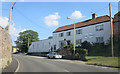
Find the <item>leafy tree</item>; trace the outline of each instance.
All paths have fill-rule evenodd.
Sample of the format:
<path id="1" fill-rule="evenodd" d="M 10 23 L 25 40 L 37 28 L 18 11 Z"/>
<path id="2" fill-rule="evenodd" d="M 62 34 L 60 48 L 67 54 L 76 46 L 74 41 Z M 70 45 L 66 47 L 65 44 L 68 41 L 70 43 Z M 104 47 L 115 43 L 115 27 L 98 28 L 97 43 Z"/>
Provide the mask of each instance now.
<path id="1" fill-rule="evenodd" d="M 34 31 L 30 30 L 26 30 L 28 31 L 21 32 L 20 31 L 19 36 L 15 42 L 17 46 L 20 50 L 17 52 L 28 52 L 28 48 L 31 44 L 31 43 L 39 40 L 38 35 L 38 33 Z"/>

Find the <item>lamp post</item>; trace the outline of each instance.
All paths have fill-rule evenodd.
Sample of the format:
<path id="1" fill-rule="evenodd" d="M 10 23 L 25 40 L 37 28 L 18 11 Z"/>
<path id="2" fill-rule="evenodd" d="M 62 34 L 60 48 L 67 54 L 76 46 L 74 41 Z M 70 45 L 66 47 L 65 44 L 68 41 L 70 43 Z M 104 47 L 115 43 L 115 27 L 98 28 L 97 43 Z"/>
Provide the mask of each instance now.
<path id="1" fill-rule="evenodd" d="M 69 17 L 67 17 L 67 19 L 71 19 L 74 23 L 74 56 L 75 54 L 75 20 L 74 20 Z"/>

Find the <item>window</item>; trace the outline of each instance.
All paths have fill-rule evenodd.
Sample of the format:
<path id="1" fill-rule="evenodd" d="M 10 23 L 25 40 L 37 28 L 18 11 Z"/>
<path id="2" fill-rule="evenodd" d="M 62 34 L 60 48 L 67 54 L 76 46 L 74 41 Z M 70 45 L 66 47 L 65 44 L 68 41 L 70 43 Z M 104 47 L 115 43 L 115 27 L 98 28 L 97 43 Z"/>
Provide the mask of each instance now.
<path id="1" fill-rule="evenodd" d="M 82 43 L 82 39 L 78 39 L 77 41 L 76 39 L 76 45 L 78 45 Z"/>
<path id="2" fill-rule="evenodd" d="M 100 31 L 103 30 L 103 25 L 100 25 L 96 26 L 96 31 Z"/>
<path id="3" fill-rule="evenodd" d="M 100 25 L 100 31 L 103 30 L 103 25 Z"/>
<path id="4" fill-rule="evenodd" d="M 67 36 L 70 36 L 71 34 L 71 32 L 67 32 Z"/>
<path id="5" fill-rule="evenodd" d="M 33 50 L 34 48 L 34 43 L 33 45 Z"/>
<path id="6" fill-rule="evenodd" d="M 60 32 L 59 37 L 63 37 L 63 33 L 61 33 Z"/>
<path id="7" fill-rule="evenodd" d="M 102 37 L 96 37 L 96 43 L 103 43 L 104 42 L 104 38 Z"/>
<path id="8" fill-rule="evenodd" d="M 56 50 L 56 45 L 54 45 L 54 50 Z"/>
<path id="9" fill-rule="evenodd" d="M 82 34 L 82 29 L 78 29 L 80 30 L 76 30 L 76 34 Z"/>
<path id="10" fill-rule="evenodd" d="M 59 46 L 62 47 L 64 46 L 64 41 L 59 41 Z"/>

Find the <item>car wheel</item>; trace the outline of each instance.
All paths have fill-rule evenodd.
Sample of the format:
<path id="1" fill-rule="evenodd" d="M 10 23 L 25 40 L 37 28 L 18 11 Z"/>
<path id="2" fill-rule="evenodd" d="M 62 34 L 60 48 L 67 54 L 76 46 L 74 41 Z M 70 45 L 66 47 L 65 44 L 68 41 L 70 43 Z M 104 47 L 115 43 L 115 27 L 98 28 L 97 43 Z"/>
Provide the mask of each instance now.
<path id="1" fill-rule="evenodd" d="M 49 55 L 48 58 L 49 59 L 50 59 Z"/>

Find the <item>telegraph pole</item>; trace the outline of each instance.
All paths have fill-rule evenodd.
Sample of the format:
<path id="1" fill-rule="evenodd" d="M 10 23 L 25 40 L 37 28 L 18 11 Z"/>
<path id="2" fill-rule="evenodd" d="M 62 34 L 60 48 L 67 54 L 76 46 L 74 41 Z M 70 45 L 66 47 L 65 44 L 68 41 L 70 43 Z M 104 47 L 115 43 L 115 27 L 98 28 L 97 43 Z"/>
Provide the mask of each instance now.
<path id="1" fill-rule="evenodd" d="M 71 19 L 71 18 L 67 17 L 67 19 L 70 19 L 74 22 L 74 50 L 73 54 L 75 55 L 75 49 L 76 51 L 75 46 L 76 41 L 75 40 L 76 40 L 75 37 L 75 20 Z"/>
<path id="2" fill-rule="evenodd" d="M 11 2 L 10 12 L 9 23 L 8 30 L 8 34 L 10 31 L 10 27 L 11 23 L 10 25 L 11 21 L 11 17 L 13 6 L 13 2 Z"/>
<path id="3" fill-rule="evenodd" d="M 110 17 L 110 22 L 111 34 L 111 45 L 112 53 L 112 57 L 114 57 L 114 53 L 113 42 L 113 28 L 112 17 L 111 4 L 112 3 L 109 3 L 109 7 Z"/>

